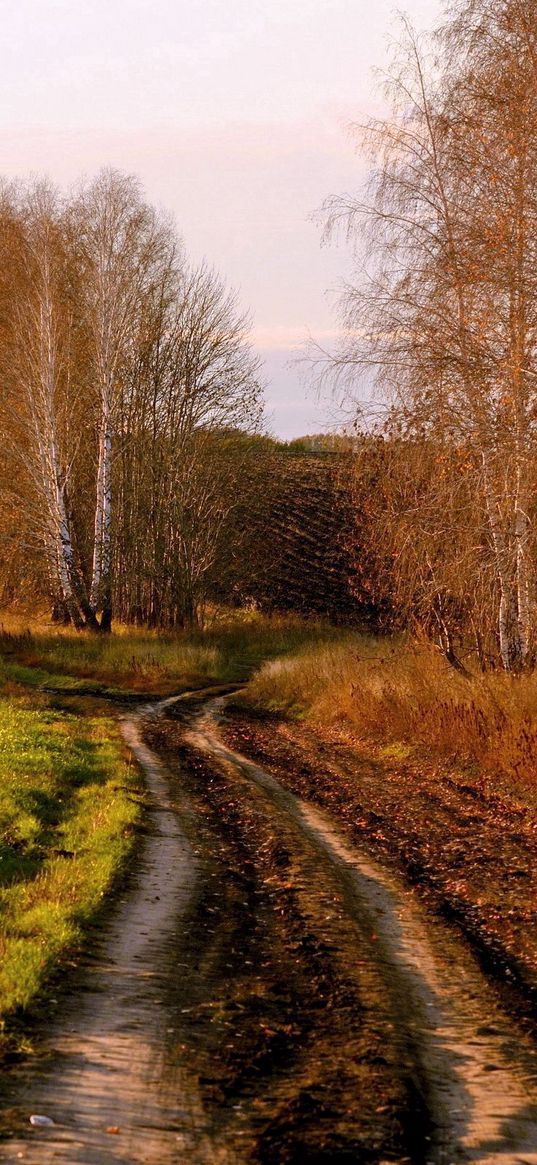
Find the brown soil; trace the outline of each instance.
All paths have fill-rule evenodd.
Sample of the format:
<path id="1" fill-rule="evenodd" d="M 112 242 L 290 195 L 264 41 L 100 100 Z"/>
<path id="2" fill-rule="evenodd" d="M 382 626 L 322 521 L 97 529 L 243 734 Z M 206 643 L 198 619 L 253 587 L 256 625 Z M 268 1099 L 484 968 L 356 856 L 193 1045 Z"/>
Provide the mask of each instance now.
<path id="1" fill-rule="evenodd" d="M 193 841 L 208 861 L 204 890 L 187 924 L 182 941 L 182 958 L 192 974 L 171 986 L 174 1012 L 182 1014 L 180 1042 L 170 1048 L 170 1072 L 195 1073 L 212 1142 L 226 1147 L 232 1161 L 265 1165 L 334 1162 L 425 1161 L 430 1124 L 417 1068 L 405 1031 L 396 1030 L 384 976 L 370 945 L 371 919 L 351 920 L 340 881 L 293 823 L 234 767 L 225 769 L 204 756 L 199 739 L 185 735 L 189 719 L 155 721 L 146 737 L 170 767 L 180 761 L 181 783 L 192 810 Z"/>
<path id="2" fill-rule="evenodd" d="M 235 718 L 227 733 L 242 735 L 241 748 L 265 750 L 280 779 L 225 746 L 215 724 L 223 703 L 204 694 L 188 700 L 166 700 L 127 719 L 125 730 L 131 747 L 146 771 L 151 798 L 150 827 L 131 883 L 77 980 L 58 996 L 58 1016 L 41 1031 L 41 1056 L 6 1073 L 1 1092 L 2 1162 L 25 1160 L 34 1165 L 73 1161 L 86 1165 L 189 1162 L 193 1165 L 385 1165 L 388 1161 L 421 1164 L 537 1165 L 537 1099 L 530 1038 L 503 1008 L 454 929 L 425 911 L 413 889 L 372 860 L 357 839 L 367 836 L 367 826 L 338 811 L 346 803 L 342 790 L 330 800 L 341 758 L 308 753 L 311 743 L 294 740 L 284 727 Z M 56 1124 L 43 1128 L 29 1126 L 30 1113 L 50 1115 Z M 316 808 L 324 798 L 335 814 Z"/>
<path id="3" fill-rule="evenodd" d="M 330 883 L 334 886 L 341 930 L 331 945 L 348 971 L 366 955 L 383 982 L 384 994 L 374 993 L 370 999 L 378 1015 L 385 1009 L 393 1022 L 388 1026 L 386 1046 L 399 1048 L 399 1065 L 408 1064 L 405 1077 L 413 1079 L 420 1110 L 414 1112 L 414 1130 L 419 1134 L 411 1152 L 411 1161 L 420 1161 L 425 1147 L 425 1161 L 445 1165 L 471 1160 L 486 1165 L 537 1163 L 537 1083 L 535 1077 L 535 1045 L 506 1012 L 468 949 L 453 928 L 424 909 L 415 892 L 365 853 L 362 846 L 345 842 L 337 819 L 292 794 L 266 770 L 225 745 L 217 728 L 224 701 L 218 700 L 207 704 L 186 738 L 196 751 L 209 757 L 212 774 L 219 768 L 236 796 L 255 796 L 269 810 L 272 827 L 294 838 L 294 846 L 308 847 L 314 859 L 305 886 L 316 905 Z M 290 882 L 299 893 L 305 888 L 292 869 Z M 331 925 L 335 916 L 328 899 L 326 919 Z M 322 912 L 315 922 L 322 929 Z M 337 1053 L 337 1032 L 332 1046 Z M 424 1137 L 424 1116 L 429 1127 Z M 315 1130 L 315 1109 L 311 1116 Z"/>
<path id="4" fill-rule="evenodd" d="M 433 908 L 459 924 L 477 951 L 485 968 L 506 988 L 514 987 L 517 1007 L 532 1027 L 537 1026 L 537 818 L 535 811 L 507 795 L 500 795 L 485 787 L 479 776 L 444 769 L 430 760 L 397 760 L 372 743 L 346 737 L 343 733 L 295 723 L 228 705 L 223 730 L 226 742 L 268 768 L 288 789 L 331 812 L 348 837 L 402 872 L 423 894 Z"/>
<path id="5" fill-rule="evenodd" d="M 0 1160 L 44 1165 L 75 1161 L 85 1165 L 146 1162 L 160 1165 L 183 1160 L 199 1165 L 330 1163 L 426 1160 L 430 1123 L 407 1032 L 395 1030 L 383 974 L 356 922 L 349 922 L 339 880 L 301 835 L 236 774 L 232 780 L 184 741 L 185 724 L 166 715 L 169 700 L 126 721 L 127 740 L 147 773 L 151 804 L 149 828 L 134 875 L 84 966 L 33 1031 L 39 1054 L 5 1072 L 0 1095 Z M 51 1116 L 52 1127 L 31 1127 L 30 1114 Z"/>

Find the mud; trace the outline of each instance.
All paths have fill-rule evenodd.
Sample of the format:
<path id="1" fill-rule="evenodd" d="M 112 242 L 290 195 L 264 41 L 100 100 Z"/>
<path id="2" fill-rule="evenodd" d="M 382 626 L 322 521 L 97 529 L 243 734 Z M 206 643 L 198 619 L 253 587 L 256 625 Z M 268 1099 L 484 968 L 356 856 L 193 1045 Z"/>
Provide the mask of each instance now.
<path id="1" fill-rule="evenodd" d="M 386 988 L 390 993 L 395 1029 L 410 1047 L 433 1128 L 430 1157 L 437 1161 L 475 1160 L 485 1163 L 512 1161 L 537 1162 L 537 1093 L 535 1071 L 535 1044 L 515 1028 L 475 960 L 449 927 L 427 914 L 413 892 L 369 857 L 343 842 L 333 821 L 286 790 L 264 770 L 225 746 L 214 727 L 219 708 L 216 704 L 189 739 L 266 793 L 276 810 L 285 814 L 317 850 L 321 866 L 329 863 L 341 883 L 351 890 L 346 903 L 349 920 L 364 921 L 364 909 L 374 917 L 379 965 L 383 965 Z"/>
<path id="2" fill-rule="evenodd" d="M 54 1162 L 238 1162 L 427 1162 L 537 1163 L 537 1093 L 533 1068 L 535 1046 L 505 1011 L 469 952 L 447 925 L 431 917 L 410 888 L 345 839 L 331 819 L 281 786 L 263 769 L 226 747 L 217 729 L 221 703 L 199 697 L 145 708 L 124 723 L 125 737 L 146 771 L 152 806 L 149 829 L 133 881 L 105 929 L 76 989 L 58 995 L 60 1015 L 42 1027 L 39 1057 L 8 1072 L 2 1088 L 2 1161 Z M 48 1114 L 56 1123 L 52 1129 L 31 1129 L 29 1115 Z"/>
<path id="3" fill-rule="evenodd" d="M 124 736 L 146 774 L 151 803 L 147 834 L 134 880 L 114 913 L 75 993 L 59 992 L 56 1005 L 51 1003 L 50 1024 L 40 1030 L 39 1056 L 4 1075 L 2 1094 L 0 1161 L 89 1163 L 174 1160 L 178 1135 L 182 1125 L 175 1098 L 160 1092 L 167 1019 L 163 1001 L 172 967 L 169 938 L 191 894 L 196 875 L 195 856 L 171 806 L 164 767 L 142 742 L 137 718 L 123 722 Z M 28 1128 L 30 1114 L 45 1114 L 55 1121 L 54 1129 Z M 105 1131 L 120 1128 L 120 1134 Z"/>

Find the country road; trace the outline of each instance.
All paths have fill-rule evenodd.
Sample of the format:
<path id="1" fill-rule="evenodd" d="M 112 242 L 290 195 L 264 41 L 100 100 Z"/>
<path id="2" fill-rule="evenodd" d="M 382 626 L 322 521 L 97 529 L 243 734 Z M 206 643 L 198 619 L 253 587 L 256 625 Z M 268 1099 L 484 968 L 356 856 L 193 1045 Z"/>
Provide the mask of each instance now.
<path id="1" fill-rule="evenodd" d="M 39 1054 L 6 1072 L 2 1087 L 0 1161 L 101 1163 L 121 1162 L 264 1163 L 401 1161 L 445 1165 L 467 1162 L 537 1165 L 537 1049 L 505 1011 L 465 945 L 447 925 L 427 913 L 414 891 L 341 837 L 333 821 L 286 790 L 269 773 L 226 747 L 217 729 L 226 696 L 209 692 L 145 707 L 123 721 L 124 737 L 146 773 L 151 804 L 147 831 L 133 876 L 74 982 L 59 994 L 39 1037 Z M 54 1120 L 52 1127 L 31 1127 L 30 1114 L 45 1114 Z"/>

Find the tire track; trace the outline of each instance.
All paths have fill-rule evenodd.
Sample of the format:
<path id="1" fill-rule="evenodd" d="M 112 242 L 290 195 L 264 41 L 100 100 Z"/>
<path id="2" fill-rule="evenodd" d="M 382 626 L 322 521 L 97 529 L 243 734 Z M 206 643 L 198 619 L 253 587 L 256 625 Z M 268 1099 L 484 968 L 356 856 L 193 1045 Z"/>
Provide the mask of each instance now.
<path id="1" fill-rule="evenodd" d="M 191 1133 L 199 1124 L 199 1108 L 195 1094 L 184 1091 L 179 1105 L 176 1092 L 167 1089 L 163 1063 L 167 1022 L 164 999 L 173 965 L 173 940 L 179 920 L 190 905 L 197 878 L 196 858 L 169 798 L 168 775 L 164 765 L 142 740 L 141 727 L 147 717 L 156 714 L 154 705 L 122 720 L 123 737 L 146 774 L 150 803 L 147 823 L 148 831 L 133 880 L 106 927 L 95 958 L 74 993 L 60 996 L 60 1015 L 51 1014 L 49 1030 L 42 1032 L 40 1055 L 34 1063 L 25 1063 L 7 1075 L 2 1091 L 0 1161 L 26 1161 L 34 1165 L 79 1162 L 89 1165 L 147 1162 L 176 1162 L 178 1152 L 188 1146 Z M 29 1117 L 32 1113 L 49 1115 L 55 1122 L 52 1128 L 30 1128 Z M 220 1160 L 212 1147 L 205 1160 Z"/>
<path id="2" fill-rule="evenodd" d="M 396 1021 L 412 1049 L 434 1128 L 430 1159 L 439 1162 L 473 1161 L 488 1165 L 515 1163 L 537 1164 L 537 1092 L 532 1060 L 536 1050 L 510 1022 L 472 957 L 443 924 L 432 922 L 407 889 L 357 848 L 343 841 L 325 814 L 291 794 L 264 770 L 225 746 L 217 734 L 217 721 L 223 705 L 221 699 L 206 710 L 189 736 L 191 743 L 262 791 L 281 815 L 286 817 L 316 849 L 321 860 L 330 864 L 348 891 L 347 904 L 350 919 L 364 920 L 364 909 L 373 915 L 379 939 L 379 957 L 385 969 L 387 988 L 391 990 Z"/>
<path id="3" fill-rule="evenodd" d="M 217 730 L 224 701 L 208 693 L 172 698 L 143 709 L 123 722 L 124 737 L 146 773 L 151 802 L 149 829 L 134 878 L 108 925 L 78 988 L 61 997 L 61 1014 L 46 1033 L 43 1056 L 8 1073 L 2 1096 L 0 1161 L 95 1164 L 187 1161 L 193 1165 L 285 1165 L 401 1161 L 423 1164 L 537 1165 L 537 1095 L 531 1057 L 535 1050 L 505 1013 L 467 950 L 446 925 L 431 919 L 410 890 L 345 839 L 325 814 L 294 796 L 264 770 L 225 746 Z M 31 1111 L 53 1116 L 54 1127 L 34 1129 L 27 1124 Z"/>

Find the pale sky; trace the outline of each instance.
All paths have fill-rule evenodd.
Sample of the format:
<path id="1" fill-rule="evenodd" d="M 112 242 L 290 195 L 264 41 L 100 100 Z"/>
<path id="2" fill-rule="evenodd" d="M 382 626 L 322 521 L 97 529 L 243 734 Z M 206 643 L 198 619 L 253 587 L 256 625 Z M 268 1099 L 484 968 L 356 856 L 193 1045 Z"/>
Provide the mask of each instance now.
<path id="1" fill-rule="evenodd" d="M 150 200 L 172 211 L 189 253 L 196 259 L 206 257 L 240 294 L 241 304 L 252 312 L 252 338 L 263 359 L 271 430 L 286 438 L 323 429 L 333 410 L 306 391 L 301 370 L 289 362 L 309 334 L 330 344 L 337 324 L 334 312 L 335 292 L 346 268 L 346 247 L 321 248 L 320 227 L 311 217 L 328 195 L 358 189 L 364 172 L 346 127 L 381 108 L 372 69 L 384 67 L 394 29 L 393 0 L 5 0 L 1 3 L 3 46 L 0 74 L 0 170 L 6 177 L 44 172 L 64 187 L 108 164 L 138 175 Z M 440 0 L 403 0 L 403 6 L 418 28 L 429 28 L 437 18 Z"/>

